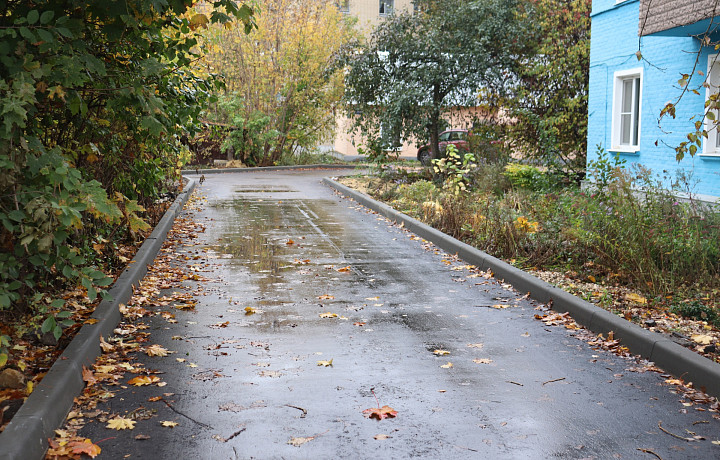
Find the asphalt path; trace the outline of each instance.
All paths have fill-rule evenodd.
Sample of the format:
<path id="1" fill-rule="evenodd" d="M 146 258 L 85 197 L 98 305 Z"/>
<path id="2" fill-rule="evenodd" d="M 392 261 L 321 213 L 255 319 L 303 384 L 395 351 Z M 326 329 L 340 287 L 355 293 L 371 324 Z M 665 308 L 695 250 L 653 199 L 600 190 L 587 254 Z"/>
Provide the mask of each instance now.
<path id="1" fill-rule="evenodd" d="M 157 372 L 168 385 L 135 387 L 123 382 L 113 397 L 97 407 L 124 416 L 143 407 L 154 412 L 131 430 L 108 430 L 104 423 L 90 422 L 80 432 L 103 447 L 99 458 L 187 459 L 364 458 L 448 458 L 452 459 L 621 458 L 704 459 L 720 458 L 720 424 L 711 413 L 684 406 L 659 372 L 639 372 L 640 364 L 592 348 L 564 327 L 549 327 L 535 318 L 537 304 L 508 286 L 467 269 L 465 264 L 319 183 L 322 177 L 350 172 L 320 170 L 210 174 L 197 190 L 193 207 L 184 213 L 207 228 L 179 249 L 187 270 L 194 270 L 210 281 L 185 281 L 185 291 L 197 293 L 194 311 L 175 311 L 176 324 L 157 316 L 147 319 L 148 343 L 159 344 L 175 353 L 163 358 L 138 354 L 138 360 Z M 362 410 L 388 405 L 398 414 L 380 421 L 366 418 Z M 166 392 L 166 403 L 147 401 Z M 178 422 L 173 428 L 160 425 L 162 420 Z M 695 434 L 707 439 L 687 442 Z"/>

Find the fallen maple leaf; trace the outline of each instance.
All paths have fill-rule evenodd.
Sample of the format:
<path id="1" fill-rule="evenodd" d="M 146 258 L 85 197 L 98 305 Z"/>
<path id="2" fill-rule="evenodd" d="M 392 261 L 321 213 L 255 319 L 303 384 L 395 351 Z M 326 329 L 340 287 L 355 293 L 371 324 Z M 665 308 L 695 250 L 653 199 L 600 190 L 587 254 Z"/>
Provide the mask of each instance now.
<path id="1" fill-rule="evenodd" d="M 714 339 L 713 337 L 709 335 L 700 334 L 696 334 L 691 336 L 691 339 L 695 342 L 702 345 L 709 345 L 713 343 Z"/>
<path id="2" fill-rule="evenodd" d="M 161 378 L 154 376 L 138 376 L 128 381 L 128 384 L 138 386 L 150 385 L 159 382 Z"/>
<path id="3" fill-rule="evenodd" d="M 256 313 L 258 311 L 252 307 L 249 306 L 244 309 L 245 311 L 245 315 L 251 315 Z"/>
<path id="4" fill-rule="evenodd" d="M 326 294 L 324 295 L 318 296 L 318 299 L 321 300 L 331 300 L 335 298 L 333 295 Z"/>
<path id="5" fill-rule="evenodd" d="M 168 427 L 173 428 L 179 424 L 179 423 L 172 421 L 162 421 L 161 424 L 164 427 Z"/>
<path id="6" fill-rule="evenodd" d="M 510 305 L 504 304 L 498 304 L 490 306 L 495 309 L 505 309 L 510 307 Z"/>
<path id="7" fill-rule="evenodd" d="M 374 435 L 374 439 L 379 440 L 385 440 L 391 437 L 385 434 L 379 434 L 375 436 Z"/>
<path id="8" fill-rule="evenodd" d="M 93 444 L 91 440 L 87 438 L 83 440 L 73 441 L 69 442 L 68 445 L 71 449 L 74 454 L 85 454 L 93 458 L 94 458 L 101 453 L 101 449 L 97 444 Z"/>
<path id="9" fill-rule="evenodd" d="M 330 361 L 325 360 L 317 361 L 317 366 L 320 366 L 329 367 L 333 365 L 333 359 L 328 360 Z"/>
<path id="10" fill-rule="evenodd" d="M 348 266 L 340 268 L 339 267 L 336 271 L 344 273 L 350 272 L 351 268 L 351 267 L 349 264 Z"/>
<path id="11" fill-rule="evenodd" d="M 453 363 L 452 362 L 448 362 L 447 364 L 439 366 L 442 368 L 451 368 L 453 367 Z"/>
<path id="12" fill-rule="evenodd" d="M 355 326 L 360 326 L 360 327 L 365 325 L 367 323 L 363 322 L 356 322 L 352 324 Z"/>
<path id="13" fill-rule="evenodd" d="M 326 312 L 319 314 L 319 317 L 324 318 L 334 318 L 338 317 L 338 315 L 334 313 Z"/>
<path id="14" fill-rule="evenodd" d="M 639 304 L 646 304 L 647 302 L 646 298 L 637 294 L 633 293 L 629 293 L 625 295 L 625 299 Z"/>
<path id="15" fill-rule="evenodd" d="M 122 417 L 117 417 L 110 420 L 106 426 L 106 428 L 118 430 L 134 429 L 136 422 L 130 419 Z"/>
<path id="16" fill-rule="evenodd" d="M 164 357 L 168 355 L 168 350 L 161 346 L 162 345 L 155 344 L 148 347 L 147 347 L 145 351 L 147 355 L 151 357 L 155 356 Z"/>
<path id="17" fill-rule="evenodd" d="M 286 245 L 292 245 L 296 243 L 291 239 L 289 239 L 286 243 Z"/>
<path id="18" fill-rule="evenodd" d="M 492 359 L 486 358 L 481 358 L 479 359 L 473 359 L 473 363 L 474 362 L 478 364 L 489 364 L 493 362 Z"/>
<path id="19" fill-rule="evenodd" d="M 393 418 L 397 416 L 397 411 L 390 407 L 386 405 L 381 408 L 372 408 L 364 410 L 363 413 L 366 417 L 372 419 L 374 418 L 378 420 L 382 420 L 386 418 Z"/>
<path id="20" fill-rule="evenodd" d="M 447 350 L 437 349 L 433 351 L 434 354 L 439 356 L 448 355 L 451 353 Z"/>
<path id="21" fill-rule="evenodd" d="M 83 381 L 85 381 L 86 382 L 89 387 L 97 382 L 93 372 L 85 366 L 83 364 L 82 369 L 82 375 Z"/>

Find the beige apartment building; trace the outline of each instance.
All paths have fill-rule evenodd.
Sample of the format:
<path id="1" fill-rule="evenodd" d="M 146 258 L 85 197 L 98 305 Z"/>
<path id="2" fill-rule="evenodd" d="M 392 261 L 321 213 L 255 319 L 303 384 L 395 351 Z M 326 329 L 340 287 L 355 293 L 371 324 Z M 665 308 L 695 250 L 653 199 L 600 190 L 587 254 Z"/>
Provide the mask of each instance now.
<path id="1" fill-rule="evenodd" d="M 413 9 L 414 5 L 412 0 L 340 0 L 336 2 L 341 12 L 358 18 L 358 25 L 360 29 L 366 32 L 370 31 L 386 17 L 396 12 L 409 11 Z"/>

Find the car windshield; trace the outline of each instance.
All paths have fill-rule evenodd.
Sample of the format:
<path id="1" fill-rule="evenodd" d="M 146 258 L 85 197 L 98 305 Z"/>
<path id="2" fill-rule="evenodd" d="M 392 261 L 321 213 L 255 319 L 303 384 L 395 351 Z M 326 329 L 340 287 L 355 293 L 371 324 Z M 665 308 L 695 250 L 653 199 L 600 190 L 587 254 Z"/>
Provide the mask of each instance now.
<path id="1" fill-rule="evenodd" d="M 448 141 L 452 133 L 450 132 L 445 132 L 440 134 L 438 140 L 441 142 Z"/>
<path id="2" fill-rule="evenodd" d="M 454 131 L 456 132 L 451 132 L 450 135 L 449 140 L 452 141 L 466 140 L 467 134 L 463 131 Z"/>

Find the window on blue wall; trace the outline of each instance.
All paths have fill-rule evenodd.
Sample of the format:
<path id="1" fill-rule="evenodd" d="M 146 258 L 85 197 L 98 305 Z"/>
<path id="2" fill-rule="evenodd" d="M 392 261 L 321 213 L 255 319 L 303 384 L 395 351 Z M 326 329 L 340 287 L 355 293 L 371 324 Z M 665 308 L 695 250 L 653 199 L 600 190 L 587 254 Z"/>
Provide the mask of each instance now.
<path id="1" fill-rule="evenodd" d="M 612 124 L 612 150 L 630 152 L 635 152 L 639 150 L 641 115 L 642 69 L 631 69 L 633 70 L 615 72 L 614 79 L 613 115 Z"/>
<path id="2" fill-rule="evenodd" d="M 707 111 L 715 116 L 706 116 L 705 121 L 705 129 L 708 134 L 708 138 L 704 141 L 703 148 L 703 154 L 708 155 L 720 155 L 720 135 L 718 132 L 718 123 L 720 123 L 720 110 L 713 108 Z M 717 95 L 720 91 L 720 55 L 715 54 L 708 57 L 707 79 L 706 92 L 706 103 L 712 95 Z M 720 100 L 716 99 L 713 105 L 716 105 Z"/>

